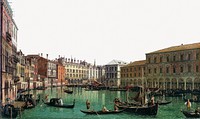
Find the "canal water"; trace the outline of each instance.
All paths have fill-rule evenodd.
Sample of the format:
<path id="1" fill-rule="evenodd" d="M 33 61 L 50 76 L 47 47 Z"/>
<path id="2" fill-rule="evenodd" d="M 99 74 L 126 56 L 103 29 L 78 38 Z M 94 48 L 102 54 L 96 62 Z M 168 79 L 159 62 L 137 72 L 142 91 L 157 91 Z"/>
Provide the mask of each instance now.
<path id="1" fill-rule="evenodd" d="M 86 111 L 86 107 L 85 103 L 87 99 L 90 101 L 91 105 L 91 109 L 97 110 L 101 110 L 103 105 L 104 105 L 108 108 L 107 109 L 113 110 L 113 105 L 114 105 L 113 101 L 116 96 L 124 101 L 126 97 L 126 93 L 122 91 L 110 91 L 106 90 L 98 91 L 86 91 L 84 90 L 86 89 L 77 87 L 71 88 L 73 90 L 73 94 L 70 94 L 64 93 L 60 87 L 54 87 L 56 88 L 51 88 L 47 89 L 44 91 L 32 91 L 30 92 L 36 95 L 40 93 L 41 97 L 45 97 L 45 95 L 49 95 L 48 98 L 60 97 L 63 99 L 63 103 L 72 104 L 74 98 L 76 102 L 74 109 L 59 108 L 51 107 L 47 106 L 41 102 L 35 108 L 26 110 L 22 112 L 22 114 L 16 119 L 72 119 L 70 118 L 77 119 L 120 119 L 141 118 L 160 118 L 164 119 L 175 118 L 185 118 L 185 116 L 181 113 L 181 109 L 185 109 L 184 101 L 183 101 L 182 97 L 166 97 L 166 100 L 172 100 L 172 103 L 167 105 L 161 106 L 159 106 L 158 112 L 156 116 L 154 117 L 137 115 L 124 112 L 123 112 L 119 114 L 112 115 L 114 114 L 108 115 L 87 115 L 79 111 L 82 109 Z M 192 107 L 195 108 L 199 105 L 196 103 L 192 103 Z"/>

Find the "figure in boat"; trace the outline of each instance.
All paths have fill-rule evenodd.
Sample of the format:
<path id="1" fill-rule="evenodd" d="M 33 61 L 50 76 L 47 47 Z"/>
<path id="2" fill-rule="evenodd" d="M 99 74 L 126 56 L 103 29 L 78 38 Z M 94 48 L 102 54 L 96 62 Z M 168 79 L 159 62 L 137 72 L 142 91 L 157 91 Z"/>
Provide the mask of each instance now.
<path id="1" fill-rule="evenodd" d="M 102 112 L 108 112 L 109 110 L 104 106 L 106 105 L 103 105 L 102 110 Z"/>
<path id="2" fill-rule="evenodd" d="M 86 101 L 86 107 L 89 111 L 90 107 L 90 103 L 88 99 Z"/>

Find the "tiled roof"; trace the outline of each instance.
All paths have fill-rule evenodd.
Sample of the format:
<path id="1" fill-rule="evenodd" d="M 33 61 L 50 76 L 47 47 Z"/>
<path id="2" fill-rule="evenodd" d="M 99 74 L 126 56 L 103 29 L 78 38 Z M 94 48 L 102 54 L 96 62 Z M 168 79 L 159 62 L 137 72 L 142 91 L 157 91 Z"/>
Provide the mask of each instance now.
<path id="1" fill-rule="evenodd" d="M 126 62 L 119 60 L 113 60 L 106 65 L 112 65 L 119 64 L 117 65 L 122 64 L 128 64 Z"/>
<path id="2" fill-rule="evenodd" d="M 200 43 L 195 43 L 193 44 L 186 44 L 184 45 L 182 44 L 178 46 L 174 46 L 167 48 L 152 52 L 146 54 L 162 53 L 167 52 L 179 51 L 184 50 L 196 49 L 200 49 Z"/>
<path id="3" fill-rule="evenodd" d="M 147 60 L 139 60 L 141 61 L 137 61 L 130 63 L 127 65 L 125 66 L 132 66 L 141 65 L 145 65 L 146 61 Z"/>

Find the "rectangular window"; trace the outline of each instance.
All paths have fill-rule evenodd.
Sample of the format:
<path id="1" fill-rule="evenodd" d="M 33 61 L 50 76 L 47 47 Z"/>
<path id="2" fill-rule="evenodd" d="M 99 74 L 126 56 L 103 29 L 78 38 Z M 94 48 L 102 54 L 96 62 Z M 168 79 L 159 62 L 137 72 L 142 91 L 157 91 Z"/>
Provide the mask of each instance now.
<path id="1" fill-rule="evenodd" d="M 183 67 L 181 65 L 180 70 L 180 72 L 183 73 Z"/>
<path id="2" fill-rule="evenodd" d="M 188 72 L 191 72 L 191 65 L 188 65 Z"/>
<path id="3" fill-rule="evenodd" d="M 176 67 L 173 67 L 173 73 L 176 73 Z"/>
<path id="4" fill-rule="evenodd" d="M 182 53 L 180 57 L 181 59 L 182 62 L 184 59 L 184 55 Z"/>
<path id="5" fill-rule="evenodd" d="M 191 54 L 188 54 L 188 60 L 191 60 Z"/>
<path id="6" fill-rule="evenodd" d="M 173 56 L 173 61 L 176 61 L 176 56 Z"/>
<path id="7" fill-rule="evenodd" d="M 156 74 L 157 73 L 157 69 L 155 67 L 154 69 L 154 73 Z"/>
<path id="8" fill-rule="evenodd" d="M 197 53 L 196 56 L 196 60 L 199 60 L 199 53 Z"/>
<path id="9" fill-rule="evenodd" d="M 169 62 L 169 56 L 167 56 L 167 62 Z"/>
<path id="10" fill-rule="evenodd" d="M 148 57 L 148 62 L 151 63 L 151 59 L 149 58 Z"/>
<path id="11" fill-rule="evenodd" d="M 151 69 L 149 69 L 149 74 L 151 74 Z"/>
<path id="12" fill-rule="evenodd" d="M 200 66 L 196 65 L 196 72 L 199 72 L 199 67 Z"/>
<path id="13" fill-rule="evenodd" d="M 161 55 L 160 60 L 161 63 L 163 59 L 163 58 Z"/>
<path id="14" fill-rule="evenodd" d="M 162 68 L 160 68 L 160 73 L 163 73 Z"/>
<path id="15" fill-rule="evenodd" d="M 166 73 L 169 73 L 169 67 L 166 67 Z"/>
<path id="16" fill-rule="evenodd" d="M 157 60 L 157 59 L 155 56 L 154 61 L 155 64 Z"/>

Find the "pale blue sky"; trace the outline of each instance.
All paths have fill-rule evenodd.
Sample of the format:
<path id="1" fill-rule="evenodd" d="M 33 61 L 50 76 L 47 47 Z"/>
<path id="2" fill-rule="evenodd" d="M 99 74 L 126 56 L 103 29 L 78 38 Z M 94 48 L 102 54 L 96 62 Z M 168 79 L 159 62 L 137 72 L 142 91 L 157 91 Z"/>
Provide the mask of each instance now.
<path id="1" fill-rule="evenodd" d="M 59 55 L 67 57 L 76 57 L 76 59 L 85 60 L 91 63 L 96 59 L 96 63 L 103 65 L 108 63 L 114 59 L 122 60 L 127 62 L 145 59 L 145 54 L 153 51 L 172 46 L 184 44 L 200 42 L 200 0 L 12 0 L 12 6 L 14 13 L 14 18 L 19 29 L 18 34 L 18 48 L 22 50 L 25 54 L 36 54 L 41 53 L 46 54 L 48 53 L 50 58 L 53 59 Z"/>

